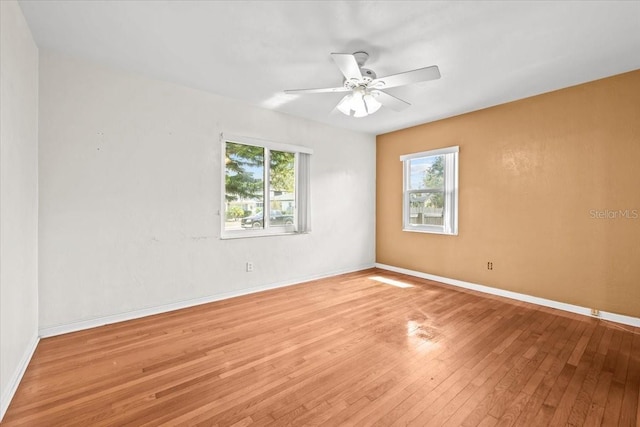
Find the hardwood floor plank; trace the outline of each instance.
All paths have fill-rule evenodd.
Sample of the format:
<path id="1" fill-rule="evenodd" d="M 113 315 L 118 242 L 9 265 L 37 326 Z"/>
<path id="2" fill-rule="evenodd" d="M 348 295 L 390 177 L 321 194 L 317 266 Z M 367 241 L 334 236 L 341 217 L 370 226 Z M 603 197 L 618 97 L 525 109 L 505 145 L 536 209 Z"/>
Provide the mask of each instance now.
<path id="1" fill-rule="evenodd" d="M 580 390 L 577 395 L 576 400 L 572 408 L 568 419 L 567 424 L 574 426 L 581 426 L 585 421 L 586 416 L 589 412 L 593 399 L 593 395 L 597 386 L 598 376 L 602 368 L 604 361 L 604 357 L 602 354 L 596 353 L 585 377 L 585 379 Z"/>
<path id="2" fill-rule="evenodd" d="M 624 382 L 624 391 L 619 422 L 619 426 L 628 426 L 630 427 L 637 426 L 640 421 L 637 417 L 637 402 L 639 398 L 640 390 L 640 335 L 631 336 L 632 342 L 629 357 L 627 376 Z"/>
<path id="3" fill-rule="evenodd" d="M 640 400 L 640 329 L 474 292 L 378 269 L 370 269 L 68 334 L 41 340 L 1 426 L 215 426 L 313 425 L 368 426 L 412 425 L 417 426 L 528 426 L 547 425 L 591 426 L 610 425 L 634 426 L 638 423 Z M 388 284 L 390 278 L 412 287 L 400 288 Z"/>
<path id="4" fill-rule="evenodd" d="M 528 401 L 532 397 L 528 394 L 523 392 L 519 392 L 513 399 L 507 407 L 504 412 L 501 416 L 499 420 L 497 425 L 501 427 L 509 427 L 514 425 L 525 407 Z"/>
<path id="5" fill-rule="evenodd" d="M 620 412 L 624 391 L 624 389 L 622 385 L 612 379 L 605 407 L 602 421 L 602 425 L 607 426 L 619 426 Z"/>

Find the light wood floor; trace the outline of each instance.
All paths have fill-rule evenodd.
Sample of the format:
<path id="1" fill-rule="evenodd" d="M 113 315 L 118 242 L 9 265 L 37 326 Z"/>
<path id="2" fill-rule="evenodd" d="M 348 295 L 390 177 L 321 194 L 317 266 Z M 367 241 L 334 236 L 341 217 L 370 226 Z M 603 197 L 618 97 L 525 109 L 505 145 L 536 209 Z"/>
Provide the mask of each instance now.
<path id="1" fill-rule="evenodd" d="M 380 270 L 368 270 L 66 335 L 41 340 L 2 425 L 50 426 L 233 425 L 352 425 L 481 426 L 505 425 L 638 426 L 639 414 L 640 365 L 640 330 L 615 324 L 458 289 Z M 403 288 L 384 283 L 390 279 L 414 286 Z"/>

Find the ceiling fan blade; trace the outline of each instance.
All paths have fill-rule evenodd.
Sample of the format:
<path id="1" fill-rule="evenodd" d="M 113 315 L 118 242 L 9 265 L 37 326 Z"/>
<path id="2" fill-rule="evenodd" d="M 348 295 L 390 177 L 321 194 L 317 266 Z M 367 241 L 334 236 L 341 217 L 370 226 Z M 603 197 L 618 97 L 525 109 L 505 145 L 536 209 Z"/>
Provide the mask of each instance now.
<path id="1" fill-rule="evenodd" d="M 439 79 L 441 76 L 438 66 L 432 66 L 405 72 L 383 77 L 373 80 L 370 86 L 377 87 L 381 89 L 385 89 L 419 82 Z"/>
<path id="2" fill-rule="evenodd" d="M 341 71 L 347 80 L 354 79 L 362 80 L 362 75 L 358 64 L 353 54 L 331 53 L 332 58 Z"/>
<path id="3" fill-rule="evenodd" d="M 285 90 L 284 93 L 289 94 L 300 94 L 323 93 L 330 93 L 343 92 L 350 91 L 350 89 L 343 86 L 344 87 L 324 88 L 301 89 L 291 90 Z"/>
<path id="4" fill-rule="evenodd" d="M 395 111 L 401 111 L 409 107 L 411 104 L 387 93 L 377 89 L 375 99 L 381 103 L 385 107 Z"/>

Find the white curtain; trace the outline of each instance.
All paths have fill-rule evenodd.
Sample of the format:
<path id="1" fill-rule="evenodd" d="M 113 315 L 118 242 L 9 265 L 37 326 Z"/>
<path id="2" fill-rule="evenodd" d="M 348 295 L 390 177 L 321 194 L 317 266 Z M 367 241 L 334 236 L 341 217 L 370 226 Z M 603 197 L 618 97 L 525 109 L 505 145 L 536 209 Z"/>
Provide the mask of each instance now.
<path id="1" fill-rule="evenodd" d="M 298 153 L 297 190 L 297 203 L 298 207 L 297 212 L 297 233 L 309 233 L 311 230 L 311 219 L 310 196 L 310 163 L 311 155 L 307 153 Z"/>

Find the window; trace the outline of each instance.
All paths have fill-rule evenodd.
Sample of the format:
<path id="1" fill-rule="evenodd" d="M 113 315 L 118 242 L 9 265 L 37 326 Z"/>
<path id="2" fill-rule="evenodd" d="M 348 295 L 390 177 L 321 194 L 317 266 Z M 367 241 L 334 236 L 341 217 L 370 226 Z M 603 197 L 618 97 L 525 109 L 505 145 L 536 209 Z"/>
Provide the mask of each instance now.
<path id="1" fill-rule="evenodd" d="M 457 235 L 458 203 L 458 154 L 459 148 L 455 146 L 441 149 L 401 156 L 400 159 L 403 163 L 403 231 L 409 231 Z"/>
<path id="2" fill-rule="evenodd" d="M 246 237 L 283 234 L 304 233 L 310 231 L 309 214 L 309 167 L 311 150 L 303 147 L 222 134 L 223 180 L 222 238 Z"/>

